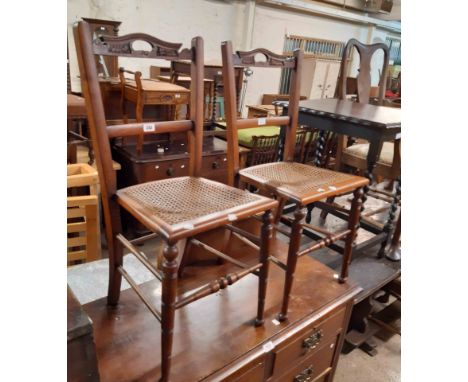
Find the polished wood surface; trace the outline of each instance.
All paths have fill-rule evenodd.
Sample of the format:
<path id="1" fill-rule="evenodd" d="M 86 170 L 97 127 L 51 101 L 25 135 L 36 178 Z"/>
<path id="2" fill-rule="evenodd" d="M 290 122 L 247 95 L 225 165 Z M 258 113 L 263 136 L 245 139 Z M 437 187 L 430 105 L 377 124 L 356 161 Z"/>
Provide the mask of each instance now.
<path id="1" fill-rule="evenodd" d="M 358 103 L 346 100 L 332 99 L 317 99 L 315 100 L 305 100 L 299 102 L 299 109 L 300 113 L 310 114 L 325 118 L 343 118 L 347 122 L 357 125 L 363 125 L 369 128 L 381 130 L 401 129 L 401 109 L 367 104 Z M 281 105 L 284 101 L 277 102 Z"/>
<path id="2" fill-rule="evenodd" d="M 170 381 L 263 381 L 270 377 L 277 382 L 291 380 L 310 364 L 317 364 L 317 375 L 324 370 L 330 375 L 330 380 L 339 355 L 342 337 L 349 317 L 350 302 L 359 290 L 352 282 L 337 284 L 332 270 L 309 258 L 304 258 L 296 273 L 296 282 L 293 287 L 288 320 L 279 324 L 273 319 L 280 308 L 284 274 L 273 266 L 270 272 L 270 280 L 266 298 L 265 323 L 263 327 L 253 327 L 255 300 L 252 295 L 256 289 L 256 279 L 252 276 L 247 276 L 229 289 L 186 306 L 177 312 L 174 330 L 173 365 Z M 121 302 L 117 308 L 108 308 L 103 299 L 85 305 L 85 309 L 93 320 L 100 373 L 103 381 L 153 381 L 158 378 L 160 366 L 159 345 L 159 327 L 131 290 L 122 292 Z M 182 295 L 194 287 L 234 269 L 232 264 L 205 266 L 188 266 L 178 286 L 178 294 Z M 238 259 L 252 263 L 254 250 L 248 245 L 233 237 L 231 242 L 229 254 Z M 156 303 L 161 297 L 159 283 L 151 281 L 141 286 Z M 271 242 L 274 255 L 285 260 L 287 245 L 278 239 Z M 324 336 L 315 349 L 313 335 L 317 329 L 322 330 Z M 218 241 L 219 233 L 213 232 L 207 242 L 213 245 Z M 309 351 L 302 343 L 312 335 Z M 247 222 L 239 226 L 245 227 L 253 225 Z M 256 233 L 260 224 L 256 223 Z M 325 347 L 331 352 L 324 352 Z"/>

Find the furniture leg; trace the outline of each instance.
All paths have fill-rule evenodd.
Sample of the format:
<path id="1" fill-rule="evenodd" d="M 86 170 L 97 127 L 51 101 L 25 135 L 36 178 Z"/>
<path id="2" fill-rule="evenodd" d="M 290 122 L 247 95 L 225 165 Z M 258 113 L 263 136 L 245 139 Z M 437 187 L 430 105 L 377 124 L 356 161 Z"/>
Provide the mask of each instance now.
<path id="1" fill-rule="evenodd" d="M 352 259 L 353 243 L 355 239 L 357 234 L 357 230 L 359 226 L 359 222 L 362 205 L 363 188 L 359 188 L 354 191 L 354 197 L 352 202 L 351 209 L 348 222 L 348 227 L 350 231 L 346 238 L 345 245 L 342 262 L 342 267 L 339 282 L 343 283 L 347 280 L 348 274 L 349 265 Z"/>
<path id="2" fill-rule="evenodd" d="M 298 204 L 294 213 L 294 219 L 291 228 L 291 234 L 288 252 L 287 265 L 282 306 L 280 314 L 278 316 L 278 321 L 283 321 L 287 319 L 288 305 L 294 277 L 298 256 L 302 231 L 302 226 L 301 222 L 305 215 L 304 209 L 302 205 Z"/>
<path id="3" fill-rule="evenodd" d="M 401 259 L 400 237 L 401 235 L 401 208 L 400 211 L 397 222 L 396 228 L 393 235 L 390 248 L 388 252 L 385 255 L 387 259 L 394 261 L 400 261 Z"/>
<path id="4" fill-rule="evenodd" d="M 162 359 L 161 366 L 161 377 L 160 382 L 165 382 L 169 381 L 169 376 L 171 364 L 171 359 L 173 340 L 173 332 L 175 317 L 175 306 L 177 282 L 177 259 L 178 251 L 177 242 L 167 242 L 164 248 L 163 255 L 162 269 L 163 273 L 162 288 L 161 317 L 161 348 Z"/>
<path id="5" fill-rule="evenodd" d="M 378 257 L 381 258 L 384 256 L 387 245 L 390 238 L 391 233 L 393 230 L 394 221 L 399 202 L 401 191 L 401 181 L 400 176 L 397 180 L 396 191 L 395 191 L 391 206 L 389 213 L 388 218 L 384 227 L 383 230 L 386 234 L 385 239 L 381 244 L 380 249 L 378 253 Z"/>
<path id="6" fill-rule="evenodd" d="M 109 200 L 109 209 L 110 219 L 112 220 L 111 224 L 106 224 L 106 230 L 108 246 L 109 260 L 109 274 L 108 297 L 108 305 L 113 306 L 118 304 L 120 294 L 122 275 L 118 269 L 123 265 L 123 248 L 121 242 L 115 237 L 121 232 L 120 214 L 119 207 L 115 201 Z M 115 231 L 111 230 L 114 226 Z"/>
<path id="7" fill-rule="evenodd" d="M 322 158 L 324 157 L 325 141 L 325 130 L 319 130 L 319 135 L 316 146 L 315 158 L 314 162 L 316 167 L 321 167 L 322 163 Z"/>
<path id="8" fill-rule="evenodd" d="M 373 173 L 374 168 L 377 162 L 382 146 L 383 142 L 379 140 L 373 140 L 369 142 L 369 148 L 367 158 L 367 169 L 365 175 L 369 180 L 369 184 L 364 187 L 364 194 L 362 198 L 362 204 L 361 213 L 364 209 L 370 187 L 373 183 L 374 178 Z"/>
<path id="9" fill-rule="evenodd" d="M 260 260 L 262 264 L 259 273 L 258 307 L 257 313 L 257 317 L 255 321 L 255 326 L 261 326 L 264 322 L 264 310 L 268 278 L 269 268 L 269 261 L 270 247 L 273 228 L 272 224 L 273 216 L 270 210 L 263 213 L 263 224 L 261 230 Z"/>

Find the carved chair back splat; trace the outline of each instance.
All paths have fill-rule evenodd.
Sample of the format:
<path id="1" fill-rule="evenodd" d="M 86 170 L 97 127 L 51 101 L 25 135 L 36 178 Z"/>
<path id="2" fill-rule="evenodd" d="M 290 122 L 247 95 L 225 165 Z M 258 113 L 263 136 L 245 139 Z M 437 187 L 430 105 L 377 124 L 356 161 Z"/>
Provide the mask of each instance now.
<path id="1" fill-rule="evenodd" d="M 380 73 L 378 98 L 381 103 L 385 96 L 386 82 L 388 71 L 389 50 L 387 45 L 383 43 L 379 43 L 368 45 L 362 43 L 355 39 L 350 39 L 347 43 L 343 51 L 342 59 L 340 69 L 340 74 L 339 81 L 336 93 L 336 97 L 340 99 L 346 99 L 347 78 L 346 74 L 351 63 L 350 59 L 353 47 L 358 51 L 360 60 L 357 78 L 357 102 L 367 104 L 369 102 L 371 87 L 371 63 L 373 56 L 377 51 L 382 50 L 384 55 L 382 70 Z"/>
<path id="2" fill-rule="evenodd" d="M 272 261 L 286 272 L 282 306 L 278 318 L 281 322 L 287 319 L 289 301 L 297 262 L 299 257 L 340 240 L 345 240 L 341 273 L 338 281 L 343 282 L 347 279 L 349 264 L 351 260 L 352 245 L 355 238 L 361 207 L 362 188 L 368 183 L 368 179 L 294 162 L 296 143 L 299 106 L 300 72 L 301 74 L 304 52 L 295 49 L 292 57 L 279 55 L 264 49 L 257 49 L 247 52 L 233 52 L 231 41 L 222 42 L 223 75 L 225 90 L 225 102 L 228 148 L 228 172 L 230 184 L 239 184 L 253 186 L 279 200 L 279 204 L 274 221 L 276 229 L 290 238 L 286 265 L 277 258 Z M 234 89 L 234 65 L 277 68 L 290 68 L 292 72 L 289 100 L 288 115 L 279 117 L 238 119 L 236 111 L 236 99 Z M 320 239 L 307 249 L 300 250 L 301 235 L 306 225 L 302 222 L 305 215 L 304 206 L 329 196 L 339 195 L 351 191 L 355 192 L 347 229 L 338 233 L 326 232 L 323 228 L 307 225 L 309 229 L 317 231 L 326 237 L 318 235 Z M 238 129 L 271 124 L 285 126 L 285 139 L 283 161 L 257 165 L 239 170 L 238 137 Z M 295 204 L 294 218 L 281 214 L 288 199 Z M 277 225 L 281 220 L 291 227 L 290 232 Z M 265 60 L 257 61 L 259 55 L 264 56 Z"/>
<path id="3" fill-rule="evenodd" d="M 104 35 L 92 41 L 89 24 L 80 21 L 74 28 L 79 65 L 91 134 L 95 145 L 96 159 L 101 187 L 102 200 L 109 254 L 109 278 L 108 303 L 115 306 L 119 301 L 122 276 L 126 279 L 156 319 L 161 322 L 161 382 L 169 381 L 172 350 L 175 311 L 192 302 L 223 289 L 249 274 L 258 275 L 259 283 L 256 325 L 263 325 L 272 225 L 271 210 L 277 207 L 277 201 L 258 195 L 254 195 L 220 183 L 201 178 L 203 126 L 203 41 L 201 37 L 193 37 L 191 48 L 181 50 L 182 44 L 167 43 L 147 34 L 136 33 L 118 37 Z M 104 110 L 95 63 L 95 55 L 174 60 L 189 60 L 191 65 L 190 120 L 183 120 L 106 126 Z M 188 137 L 189 167 L 189 176 L 144 183 L 117 190 L 115 174 L 113 170 L 109 138 L 136 136 L 140 138 L 147 134 L 172 133 L 186 133 Z M 209 253 L 242 268 L 177 298 L 177 269 L 193 245 L 201 247 Z M 195 239 L 194 235 L 221 227 L 245 236 L 253 237 L 259 250 L 259 261 L 253 266 L 239 261 Z M 162 284 L 161 309 L 157 309 L 123 267 L 123 247 L 127 248 Z M 165 242 L 160 270 L 155 268 L 134 245 L 160 235 Z M 130 241 L 123 236 L 120 215 L 120 207 L 131 214 L 153 233 L 145 237 Z M 234 226 L 231 222 L 257 216 L 260 212 L 263 216 L 259 237 Z M 133 49 L 136 41 L 144 41 L 152 48 L 147 51 Z"/>

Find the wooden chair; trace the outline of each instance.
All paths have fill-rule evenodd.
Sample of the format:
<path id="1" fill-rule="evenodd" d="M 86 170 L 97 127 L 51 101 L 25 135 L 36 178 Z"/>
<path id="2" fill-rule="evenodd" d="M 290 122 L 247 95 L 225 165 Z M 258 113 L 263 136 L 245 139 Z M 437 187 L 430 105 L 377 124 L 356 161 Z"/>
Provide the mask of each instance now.
<path id="1" fill-rule="evenodd" d="M 265 136 L 253 136 L 253 142 L 247 161 L 247 167 L 265 163 L 276 162 L 278 157 L 279 145 L 279 135 L 269 136 Z"/>
<path id="2" fill-rule="evenodd" d="M 161 322 L 162 334 L 162 343 L 161 381 L 169 381 L 175 311 L 203 297 L 225 288 L 251 273 L 259 276 L 258 307 L 255 325 L 263 325 L 268 269 L 269 247 L 272 229 L 272 217 L 271 210 L 277 207 L 277 201 L 199 177 L 201 171 L 203 124 L 203 41 L 201 37 L 194 38 L 190 49 L 181 49 L 182 44 L 165 42 L 146 34 L 136 33 L 118 37 L 103 36 L 93 41 L 87 22 L 79 22 L 74 28 L 83 92 L 85 97 L 91 133 L 95 147 L 97 165 L 100 181 L 103 211 L 109 251 L 109 278 L 108 305 L 116 305 L 119 300 L 122 275 L 126 279 L 155 317 Z M 186 120 L 106 126 L 103 104 L 94 59 L 96 55 L 173 60 L 190 60 L 192 76 L 190 120 Z M 169 132 L 187 133 L 188 139 L 190 176 L 148 182 L 118 190 L 113 169 L 109 139 L 117 137 L 138 136 Z M 230 274 L 177 298 L 177 275 L 180 253 L 186 255 L 190 247 L 187 243 L 202 246 L 206 251 L 238 266 L 241 270 Z M 221 227 L 255 238 L 259 246 L 260 261 L 251 267 L 193 238 L 195 234 L 201 233 Z M 126 271 L 123 265 L 123 246 L 127 249 L 162 282 L 161 311 L 156 308 Z M 132 243 L 122 235 L 120 208 L 126 210 L 153 233 Z M 155 268 L 141 253 L 134 244 L 159 235 L 164 242 L 161 270 Z M 261 213 L 263 222 L 260 238 L 232 225 L 233 221 L 245 219 Z M 152 47 L 149 51 L 133 50 L 135 41 L 144 41 Z"/>
<path id="3" fill-rule="evenodd" d="M 271 195 L 279 201 L 274 223 L 276 229 L 290 238 L 287 265 L 273 257 L 273 262 L 281 267 L 286 273 L 282 307 L 278 319 L 282 321 L 287 318 L 289 299 L 298 258 L 341 239 L 346 241 L 339 283 L 346 281 L 348 274 L 348 266 L 351 259 L 352 245 L 355 237 L 360 215 L 363 187 L 369 183 L 366 178 L 336 172 L 299 163 L 293 162 L 295 150 L 298 113 L 300 75 L 302 69 L 303 59 L 303 51 L 296 50 L 293 57 L 278 55 L 265 49 L 257 49 L 250 51 L 233 53 L 231 41 L 222 42 L 223 75 L 225 90 L 225 100 L 228 146 L 228 180 L 231 185 L 245 184 L 254 186 L 263 192 Z M 292 74 L 288 116 L 260 118 L 238 119 L 236 111 L 236 101 L 234 75 L 234 66 L 276 68 L 291 68 Z M 322 233 L 325 237 L 307 248 L 300 250 L 301 232 L 306 225 L 301 222 L 305 215 L 304 206 L 329 196 L 339 195 L 354 190 L 354 197 L 348 229 L 337 233 L 327 232 L 321 228 L 307 225 L 309 229 Z M 280 125 L 286 128 L 283 161 L 265 164 L 239 169 L 238 138 L 238 130 L 259 125 Z M 294 220 L 282 215 L 285 204 L 288 200 L 295 203 Z M 291 231 L 285 230 L 278 225 L 281 218 L 291 225 Z"/>
<path id="4" fill-rule="evenodd" d="M 350 93 L 349 88 L 350 82 L 346 75 L 350 63 L 348 59 L 351 54 L 353 48 L 356 48 L 360 57 L 359 73 L 356 79 L 352 90 L 356 95 L 356 102 L 365 104 L 369 103 L 372 95 L 371 92 L 371 61 L 375 52 L 382 50 L 384 54 L 384 59 L 379 82 L 378 97 L 373 97 L 373 103 L 384 105 L 384 98 L 387 79 L 389 52 L 387 45 L 380 43 L 369 45 L 362 44 L 357 39 L 350 39 L 346 45 L 343 54 L 340 71 L 340 77 L 336 94 L 339 99 L 346 99 L 346 95 Z M 348 137 L 341 135 L 338 138 L 338 145 L 335 166 L 335 170 L 342 171 L 347 167 L 353 168 L 363 172 L 367 172 L 367 156 L 369 149 L 369 143 L 360 143 L 349 145 L 347 141 Z M 390 179 L 392 181 L 397 180 L 400 174 L 401 159 L 400 156 L 400 140 L 393 142 L 385 142 L 381 148 L 380 155 L 372 174 L 367 174 L 372 180 L 374 175 L 380 178 Z M 382 194 L 382 192 L 372 188 L 371 195 L 377 193 Z M 374 214 L 382 212 L 380 209 L 370 214 L 366 214 L 366 218 Z M 321 216 L 324 220 L 327 215 L 327 211 L 322 211 Z M 333 203 L 334 198 L 328 198 L 327 203 Z M 392 194 L 383 192 L 389 196 Z"/>

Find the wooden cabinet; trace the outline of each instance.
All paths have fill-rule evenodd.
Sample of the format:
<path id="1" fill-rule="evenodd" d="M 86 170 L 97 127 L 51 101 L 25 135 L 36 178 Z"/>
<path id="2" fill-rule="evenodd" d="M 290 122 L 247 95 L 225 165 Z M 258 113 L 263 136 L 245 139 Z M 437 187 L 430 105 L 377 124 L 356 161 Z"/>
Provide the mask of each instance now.
<path id="1" fill-rule="evenodd" d="M 265 310 L 266 318 L 264 326 L 258 328 L 253 325 L 256 309 L 257 278 L 252 275 L 245 278 L 229 290 L 211 295 L 181 309 L 178 313 L 174 330 L 174 343 L 170 381 L 239 382 L 332 382 L 350 315 L 354 298 L 361 289 L 349 282 L 340 285 L 333 276 L 334 271 L 309 257 L 304 255 L 296 272 L 288 320 L 280 324 L 275 318 L 280 309 L 284 282 L 284 271 L 271 264 Z M 93 320 L 100 371 L 102 381 L 157 381 L 160 374 L 160 330 L 153 317 L 132 290 L 122 291 L 119 309 L 109 309 L 104 298 L 88 304 L 84 307 Z M 236 266 L 226 263 L 222 265 L 194 265 L 186 269 L 184 277 L 178 280 L 178 290 L 181 295 L 189 288 L 209 282 L 218 274 L 231 272 Z M 254 249 L 232 236 L 228 246 L 229 254 L 243 261 L 259 256 Z M 156 280 L 141 284 L 142 291 L 156 304 L 160 303 L 160 283 Z M 274 256 L 281 257 L 287 252 L 287 244 L 276 238 L 273 242 Z M 215 245 L 223 234 L 223 230 L 215 230 L 202 239 L 209 245 Z M 241 227 L 257 233 L 261 223 L 247 220 Z"/>
<path id="2" fill-rule="evenodd" d="M 149 142 L 143 145 L 142 153 L 138 154 L 136 150 L 136 145 L 124 145 L 118 144 L 113 146 L 113 159 L 121 164 L 122 170 L 118 174 L 118 184 L 120 188 L 145 182 L 189 175 L 189 161 L 186 140 L 173 140 Z M 227 143 L 219 138 L 213 137 L 206 137 L 203 144 L 202 176 L 209 179 L 218 181 L 223 183 L 227 183 Z M 241 163 L 245 162 L 245 156 L 249 150 L 243 148 L 240 149 Z"/>
<path id="3" fill-rule="evenodd" d="M 330 60 L 309 58 L 304 60 L 302 76 L 301 89 L 300 94 L 310 99 L 329 98 L 333 98 L 334 96 L 338 78 L 340 66 L 340 61 L 336 60 Z"/>

